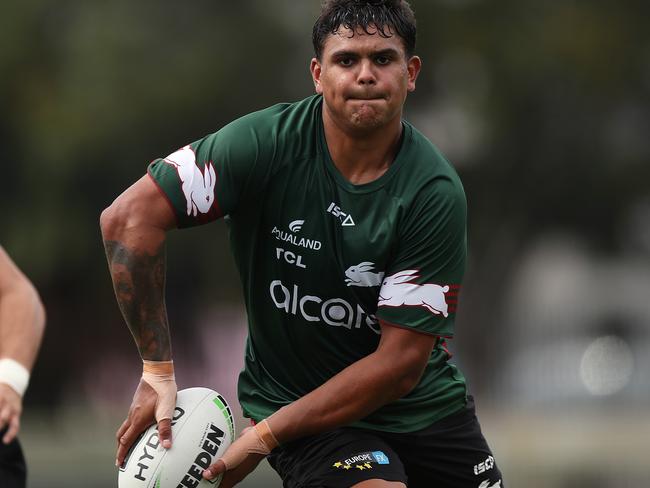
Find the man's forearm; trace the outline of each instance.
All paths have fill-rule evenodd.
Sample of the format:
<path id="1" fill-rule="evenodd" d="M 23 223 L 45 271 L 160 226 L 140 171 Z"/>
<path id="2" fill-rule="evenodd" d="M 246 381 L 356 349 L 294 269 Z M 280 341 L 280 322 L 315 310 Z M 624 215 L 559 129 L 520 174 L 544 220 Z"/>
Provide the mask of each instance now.
<path id="1" fill-rule="evenodd" d="M 140 246 L 141 238 L 128 239 L 135 244 L 126 244 L 127 239 L 105 240 L 104 244 L 117 301 L 126 322 L 132 334 L 143 359 L 158 361 L 171 359 L 170 335 L 164 297 L 165 273 L 165 262 L 164 239 L 158 238 L 154 245 L 150 242 Z"/>
<path id="2" fill-rule="evenodd" d="M 268 419 L 269 426 L 279 442 L 283 443 L 301 437 L 331 430 L 361 419 L 383 406 L 408 394 L 419 383 L 437 338 L 434 336 L 380 322 L 382 332 L 380 342 L 376 351 L 352 364 L 331 378 L 322 385 L 298 400 L 280 409 Z"/>
<path id="3" fill-rule="evenodd" d="M 423 367 L 423 355 L 409 350 L 405 358 L 394 355 L 395 351 L 387 351 L 380 346 L 377 351 L 352 364 L 319 387 L 301 398 L 282 408 L 269 417 L 243 433 L 230 447 L 221 459 L 214 463 L 203 473 L 204 477 L 211 479 L 218 474 L 228 470 L 234 471 L 246 462 L 256 465 L 262 457 L 267 455 L 278 445 L 306 436 L 331 430 L 363 418 L 380 407 L 403 396 L 411 390 L 419 380 Z M 420 346 L 420 353 L 425 350 Z"/>
<path id="4" fill-rule="evenodd" d="M 375 352 L 354 363 L 308 394 L 281 409 L 269 418 L 271 429 L 281 444 L 297 438 L 331 430 L 358 420 L 365 417 L 382 406 L 400 398 L 410 391 L 417 382 L 408 375 L 402 374 L 384 358 L 380 358 L 380 353 Z"/>
<path id="5" fill-rule="evenodd" d="M 41 341 L 45 324 L 45 312 L 37 292 L 31 284 L 26 281 L 17 283 L 15 287 L 0 298 L 0 358 L 10 358 L 19 362 L 28 370 L 32 369 Z"/>
<path id="6" fill-rule="evenodd" d="M 119 307 L 139 349 L 142 359 L 158 361 L 171 359 L 170 335 L 164 297 L 165 275 L 165 241 L 167 231 L 175 226 L 175 218 L 173 212 L 149 176 L 145 175 L 125 191 L 101 214 L 100 225 L 112 280 Z"/>

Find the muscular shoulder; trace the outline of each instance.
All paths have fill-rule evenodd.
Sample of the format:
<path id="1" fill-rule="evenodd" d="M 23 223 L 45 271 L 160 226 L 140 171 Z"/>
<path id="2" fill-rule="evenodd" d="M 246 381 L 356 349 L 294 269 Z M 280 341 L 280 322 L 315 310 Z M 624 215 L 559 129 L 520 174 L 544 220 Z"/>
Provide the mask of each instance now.
<path id="1" fill-rule="evenodd" d="M 236 138 L 240 136 L 249 140 L 251 136 L 259 143 L 267 144 L 274 143 L 274 150 L 280 153 L 286 152 L 299 153 L 306 151 L 314 144 L 321 101 L 320 96 L 312 96 L 297 102 L 289 103 L 280 103 L 264 109 L 250 113 L 232 122 L 221 130 L 222 135 Z"/>

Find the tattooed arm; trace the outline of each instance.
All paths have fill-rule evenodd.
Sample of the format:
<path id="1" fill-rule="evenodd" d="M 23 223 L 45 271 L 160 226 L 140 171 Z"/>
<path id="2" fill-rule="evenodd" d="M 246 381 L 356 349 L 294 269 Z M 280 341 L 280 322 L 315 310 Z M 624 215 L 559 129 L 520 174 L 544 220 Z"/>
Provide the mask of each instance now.
<path id="1" fill-rule="evenodd" d="M 158 361 L 171 361 L 171 342 L 164 297 L 165 273 L 165 256 L 164 247 L 166 232 L 176 226 L 175 217 L 171 208 L 149 176 L 145 175 L 117 198 L 101 215 L 100 222 L 110 272 L 118 304 L 143 360 Z M 136 392 L 127 418 L 117 432 L 118 447 L 116 462 L 121 464 L 130 446 L 141 432 L 155 420 L 154 414 L 159 398 L 155 390 L 147 383 L 141 380 Z M 159 433 L 165 447 L 171 446 L 171 424 L 169 419 L 159 420 Z"/>

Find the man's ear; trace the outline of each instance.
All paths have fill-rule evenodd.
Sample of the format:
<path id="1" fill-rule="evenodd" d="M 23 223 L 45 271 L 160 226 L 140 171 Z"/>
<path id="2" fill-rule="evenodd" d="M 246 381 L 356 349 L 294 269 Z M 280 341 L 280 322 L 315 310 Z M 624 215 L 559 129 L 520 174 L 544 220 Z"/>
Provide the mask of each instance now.
<path id="1" fill-rule="evenodd" d="M 416 84 L 416 80 L 418 76 L 422 66 L 422 62 L 419 56 L 413 56 L 407 61 L 408 79 L 408 83 L 407 87 L 409 92 L 415 91 Z"/>
<path id="2" fill-rule="evenodd" d="M 320 82 L 320 78 L 322 69 L 320 61 L 316 58 L 312 58 L 310 65 L 310 70 L 315 87 L 316 93 L 318 94 L 322 94 L 323 90 Z"/>

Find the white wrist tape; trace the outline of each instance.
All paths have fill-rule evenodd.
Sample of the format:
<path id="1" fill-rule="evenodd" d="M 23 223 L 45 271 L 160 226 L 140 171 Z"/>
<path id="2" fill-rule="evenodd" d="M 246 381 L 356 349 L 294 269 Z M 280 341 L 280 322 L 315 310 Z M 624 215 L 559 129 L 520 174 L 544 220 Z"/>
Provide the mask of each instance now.
<path id="1" fill-rule="evenodd" d="M 18 393 L 22 397 L 28 385 L 30 374 L 28 370 L 20 363 L 10 358 L 0 359 L 0 383 L 4 383 L 8 385 Z"/>
<path id="2" fill-rule="evenodd" d="M 176 401 L 177 386 L 175 380 L 173 361 L 153 361 L 143 360 L 143 372 L 142 379 L 146 382 L 156 391 L 158 398 L 155 410 L 155 417 L 156 421 L 173 418 Z"/>

